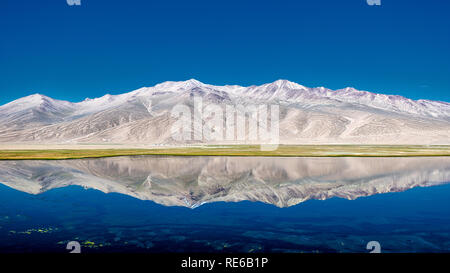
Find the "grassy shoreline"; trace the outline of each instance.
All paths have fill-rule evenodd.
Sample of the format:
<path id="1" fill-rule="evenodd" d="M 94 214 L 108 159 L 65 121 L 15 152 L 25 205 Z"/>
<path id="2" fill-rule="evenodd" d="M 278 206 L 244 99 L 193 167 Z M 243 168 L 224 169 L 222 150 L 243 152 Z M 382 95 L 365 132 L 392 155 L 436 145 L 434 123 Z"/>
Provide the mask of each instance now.
<path id="1" fill-rule="evenodd" d="M 280 145 L 278 149 L 274 151 L 261 151 L 259 145 L 237 145 L 219 146 L 209 145 L 211 146 L 191 147 L 159 148 L 141 149 L 126 149 L 122 148 L 112 149 L 53 149 L 46 150 L 42 149 L 22 149 L 0 150 L 0 160 L 53 160 L 72 159 L 95 158 L 141 155 L 182 156 L 250 156 L 273 157 L 414 157 L 437 156 L 450 156 L 450 146 L 444 146 L 390 145 Z"/>

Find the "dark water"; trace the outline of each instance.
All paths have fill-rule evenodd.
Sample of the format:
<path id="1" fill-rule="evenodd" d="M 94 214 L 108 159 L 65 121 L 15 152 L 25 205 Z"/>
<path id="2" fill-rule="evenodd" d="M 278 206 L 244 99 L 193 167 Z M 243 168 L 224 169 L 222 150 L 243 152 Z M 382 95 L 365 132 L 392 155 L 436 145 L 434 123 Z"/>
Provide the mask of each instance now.
<path id="1" fill-rule="evenodd" d="M 260 158 L 216 157 L 122 157 L 118 158 L 60 161 L 0 161 L 0 252 L 68 252 L 65 245 L 70 241 L 79 241 L 83 252 L 367 252 L 366 245 L 369 241 L 379 241 L 383 252 L 450 252 L 450 183 L 450 158 Z"/>

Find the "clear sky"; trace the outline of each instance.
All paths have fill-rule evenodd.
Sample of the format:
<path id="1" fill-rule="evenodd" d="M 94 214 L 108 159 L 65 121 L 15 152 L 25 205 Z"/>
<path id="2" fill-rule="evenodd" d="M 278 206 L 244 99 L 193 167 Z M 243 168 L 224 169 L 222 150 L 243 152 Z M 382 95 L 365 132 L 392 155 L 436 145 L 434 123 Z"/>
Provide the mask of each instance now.
<path id="1" fill-rule="evenodd" d="M 65 0 L 1 0 L 0 8 L 0 104 L 34 93 L 41 93 L 54 98 L 75 101 L 101 96 L 107 93 L 116 94 L 131 91 L 143 86 L 151 86 L 162 81 L 196 79 L 206 83 L 221 85 L 226 84 L 250 85 L 271 82 L 278 79 L 287 79 L 309 87 L 321 86 L 337 89 L 349 86 L 380 93 L 397 94 L 416 99 L 450 100 L 450 0 L 381 0 L 381 6 L 368 6 L 365 0 L 259 0 L 255 1 L 245 0 L 81 0 L 81 6 L 68 6 Z"/>

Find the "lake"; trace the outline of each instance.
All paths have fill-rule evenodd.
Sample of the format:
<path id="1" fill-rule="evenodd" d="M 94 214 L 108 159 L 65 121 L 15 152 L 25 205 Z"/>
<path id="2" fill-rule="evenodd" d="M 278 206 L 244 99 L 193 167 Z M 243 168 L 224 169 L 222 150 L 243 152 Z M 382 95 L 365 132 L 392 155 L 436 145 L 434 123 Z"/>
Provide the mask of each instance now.
<path id="1" fill-rule="evenodd" d="M 0 252 L 69 252 L 65 247 L 70 240 L 80 242 L 82 252 L 217 252 L 221 253 L 282 252 L 370 252 L 366 248 L 368 241 L 380 242 L 382 252 L 450 252 L 450 157 L 365 158 L 359 157 L 312 158 L 251 157 L 199 157 L 131 156 L 94 159 L 56 160 L 0 161 Z"/>

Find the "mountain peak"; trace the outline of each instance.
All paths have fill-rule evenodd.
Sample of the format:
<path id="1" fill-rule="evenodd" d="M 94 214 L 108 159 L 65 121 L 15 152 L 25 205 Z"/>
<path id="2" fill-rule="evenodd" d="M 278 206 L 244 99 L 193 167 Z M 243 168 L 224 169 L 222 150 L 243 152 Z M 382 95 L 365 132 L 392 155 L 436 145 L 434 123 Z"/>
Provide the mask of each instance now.
<path id="1" fill-rule="evenodd" d="M 272 85 L 276 85 L 276 86 L 281 88 L 296 89 L 301 89 L 305 90 L 306 88 L 306 87 L 291 81 L 283 79 L 279 79 L 270 84 Z"/>
<path id="2" fill-rule="evenodd" d="M 169 81 L 163 82 L 154 86 L 156 88 L 161 89 L 165 89 L 174 91 L 180 89 L 189 89 L 197 87 L 205 86 L 205 84 L 195 79 L 188 79 L 190 80 L 182 81 Z"/>
<path id="3" fill-rule="evenodd" d="M 35 93 L 35 94 L 30 95 L 23 98 L 34 99 L 41 99 L 50 98 L 44 95 L 39 93 Z"/>
<path id="4" fill-rule="evenodd" d="M 13 113 L 18 113 L 22 111 L 38 110 L 42 112 L 49 112 L 59 114 L 67 113 L 73 110 L 73 104 L 67 101 L 57 100 L 41 94 L 35 93 L 36 94 L 29 95 L 25 97 L 20 98 L 2 106 L 0 106 L 0 110 L 2 110 L 4 114 Z"/>
<path id="5" fill-rule="evenodd" d="M 44 95 L 39 93 L 35 93 L 33 94 L 26 97 L 47 97 Z"/>
<path id="6" fill-rule="evenodd" d="M 186 83 L 198 85 L 203 85 L 203 83 L 195 79 L 192 78 L 184 82 Z"/>
<path id="7" fill-rule="evenodd" d="M 30 105 L 39 105 L 46 101 L 52 101 L 52 99 L 44 95 L 37 93 L 24 97 L 20 98 L 10 103 L 14 104 L 18 104 L 23 105 L 25 104 Z"/>
<path id="8" fill-rule="evenodd" d="M 206 85 L 205 84 L 195 79 L 189 79 L 189 80 L 178 82 L 183 88 L 192 88 L 202 86 Z"/>

